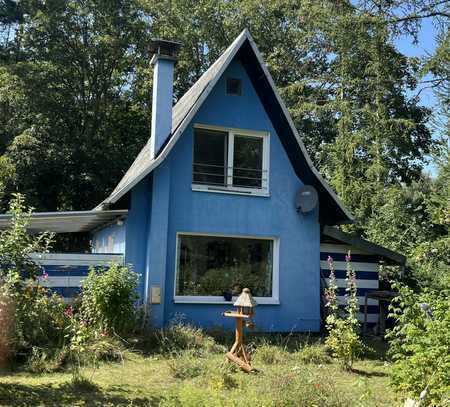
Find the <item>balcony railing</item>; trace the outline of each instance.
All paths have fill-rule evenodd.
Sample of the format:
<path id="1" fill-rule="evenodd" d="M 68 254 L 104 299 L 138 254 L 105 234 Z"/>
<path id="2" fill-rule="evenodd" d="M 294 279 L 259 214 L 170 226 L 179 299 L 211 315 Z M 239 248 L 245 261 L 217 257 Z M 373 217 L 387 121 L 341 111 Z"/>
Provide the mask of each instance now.
<path id="1" fill-rule="evenodd" d="M 221 187 L 233 187 L 242 188 L 263 189 L 267 182 L 267 170 L 252 168 L 235 167 L 198 163 L 193 163 L 193 184 L 206 185 Z"/>

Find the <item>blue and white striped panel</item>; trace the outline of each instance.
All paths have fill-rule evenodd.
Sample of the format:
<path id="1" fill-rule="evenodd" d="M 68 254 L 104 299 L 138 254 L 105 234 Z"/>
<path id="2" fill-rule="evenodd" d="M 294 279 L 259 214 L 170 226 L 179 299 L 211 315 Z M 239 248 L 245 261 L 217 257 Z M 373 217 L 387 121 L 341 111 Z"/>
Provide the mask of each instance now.
<path id="1" fill-rule="evenodd" d="M 369 254 L 348 245 L 336 244 L 328 244 L 322 243 L 321 248 L 320 261 L 322 273 L 326 279 L 327 283 L 329 282 L 329 266 L 327 260 L 328 256 L 332 256 L 338 288 L 338 302 L 343 305 L 345 304 L 346 268 L 345 256 L 350 249 L 351 255 L 351 262 L 353 269 L 356 273 L 356 279 L 358 300 L 360 307 L 360 311 L 357 318 L 362 322 L 364 321 L 364 312 L 365 294 L 368 292 L 378 290 L 379 286 L 379 257 L 374 255 Z M 378 323 L 379 313 L 379 305 L 377 300 L 372 299 L 368 299 L 368 313 L 367 320 L 369 324 Z"/>
<path id="2" fill-rule="evenodd" d="M 49 277 L 47 281 L 42 281 L 43 285 L 48 287 L 62 296 L 65 300 L 69 300 L 78 294 L 81 288 L 81 282 L 85 279 L 88 274 L 90 267 L 105 267 L 113 262 L 118 263 L 123 263 L 123 255 L 117 254 L 83 254 L 61 253 L 50 253 L 46 254 L 35 254 L 31 257 L 44 268 Z"/>

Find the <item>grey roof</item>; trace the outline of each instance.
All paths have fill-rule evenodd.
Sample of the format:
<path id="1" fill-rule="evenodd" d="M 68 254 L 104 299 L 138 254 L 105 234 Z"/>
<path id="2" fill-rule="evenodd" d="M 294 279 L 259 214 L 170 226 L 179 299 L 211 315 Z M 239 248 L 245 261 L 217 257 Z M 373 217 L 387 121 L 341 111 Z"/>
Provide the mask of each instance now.
<path id="1" fill-rule="evenodd" d="M 365 240 L 358 236 L 347 233 L 341 231 L 335 227 L 327 226 L 323 226 L 322 234 L 332 239 L 349 245 L 354 246 L 368 253 L 378 255 L 389 262 L 394 263 L 400 265 L 405 265 L 406 261 L 406 257 L 398 253 L 388 249 L 384 247 Z"/>
<path id="2" fill-rule="evenodd" d="M 242 42 L 247 37 L 243 31 L 227 49 L 199 79 L 180 99 L 173 108 L 172 115 L 172 135 L 171 140 L 174 140 L 174 135 L 183 131 L 178 131 L 188 115 L 190 111 L 193 111 L 203 93 L 208 86 L 215 79 L 214 84 L 220 76 L 218 73 L 223 71 L 231 60 L 230 55 L 234 56 Z M 158 165 L 167 154 L 157 156 L 156 159 L 151 159 L 150 148 L 150 141 L 148 141 L 111 194 L 102 204 L 115 203 L 119 199 Z M 174 142 L 168 144 L 165 146 L 169 151 Z"/>
<path id="3" fill-rule="evenodd" d="M 32 213 L 27 230 L 34 232 L 42 232 L 46 231 L 58 233 L 64 233 L 83 232 L 90 231 L 100 226 L 118 219 L 125 217 L 128 211 L 126 210 L 116 210 L 94 211 L 89 211 L 54 212 L 40 212 Z M 5 229 L 10 226 L 11 218 L 11 214 L 0 214 L 0 229 Z"/>
<path id="4" fill-rule="evenodd" d="M 100 210 L 104 207 L 116 202 L 164 160 L 211 91 L 229 64 L 242 48 L 253 54 L 256 60 L 249 63 L 248 69 L 253 71 L 249 75 L 254 82 L 263 88 L 260 92 L 264 93 L 266 107 L 272 115 L 271 119 L 277 121 L 278 125 L 288 128 L 288 132 L 295 139 L 295 143 L 286 142 L 285 147 L 292 162 L 293 156 L 300 162 L 303 158 L 303 163 L 297 166 L 297 174 L 302 176 L 302 180 L 308 182 L 317 188 L 326 203 L 320 208 L 321 216 L 326 219 L 324 224 L 348 223 L 353 221 L 352 216 L 341 203 L 335 194 L 314 167 L 289 113 L 277 90 L 274 82 L 252 37 L 246 28 L 215 62 L 183 96 L 173 108 L 172 129 L 167 141 L 152 160 L 150 153 L 150 142 L 146 144 L 113 192 L 96 209 Z M 241 55 L 244 60 L 246 55 Z"/>

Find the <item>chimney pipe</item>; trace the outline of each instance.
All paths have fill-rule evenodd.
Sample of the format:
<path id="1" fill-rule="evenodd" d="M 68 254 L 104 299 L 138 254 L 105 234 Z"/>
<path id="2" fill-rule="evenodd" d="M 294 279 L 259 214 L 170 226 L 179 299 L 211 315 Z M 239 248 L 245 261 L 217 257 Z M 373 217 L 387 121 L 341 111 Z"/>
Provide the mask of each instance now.
<path id="1" fill-rule="evenodd" d="M 150 50 L 153 55 L 150 63 L 154 65 L 153 82 L 152 116 L 150 141 L 151 145 L 151 158 L 154 159 L 165 142 L 171 133 L 172 123 L 173 82 L 174 67 L 181 44 L 176 42 L 159 39 L 152 40 Z"/>

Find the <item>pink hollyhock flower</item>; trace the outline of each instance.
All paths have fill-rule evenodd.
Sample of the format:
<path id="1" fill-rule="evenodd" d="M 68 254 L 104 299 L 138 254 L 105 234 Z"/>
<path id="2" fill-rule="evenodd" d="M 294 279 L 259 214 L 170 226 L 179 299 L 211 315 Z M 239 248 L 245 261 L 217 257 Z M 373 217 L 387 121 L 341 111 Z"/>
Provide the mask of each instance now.
<path id="1" fill-rule="evenodd" d="M 43 281 L 47 281 L 49 276 L 47 272 L 45 270 L 41 276 L 41 278 Z"/>
<path id="2" fill-rule="evenodd" d="M 346 262 L 350 262 L 351 260 L 351 255 L 350 250 L 346 256 L 345 255 L 345 260 Z"/>
<path id="3" fill-rule="evenodd" d="M 64 315 L 69 318 L 72 318 L 73 316 L 73 310 L 72 306 L 68 306 L 64 312 Z"/>
<path id="4" fill-rule="evenodd" d="M 333 258 L 330 256 L 328 256 L 327 261 L 330 265 L 333 263 Z"/>

